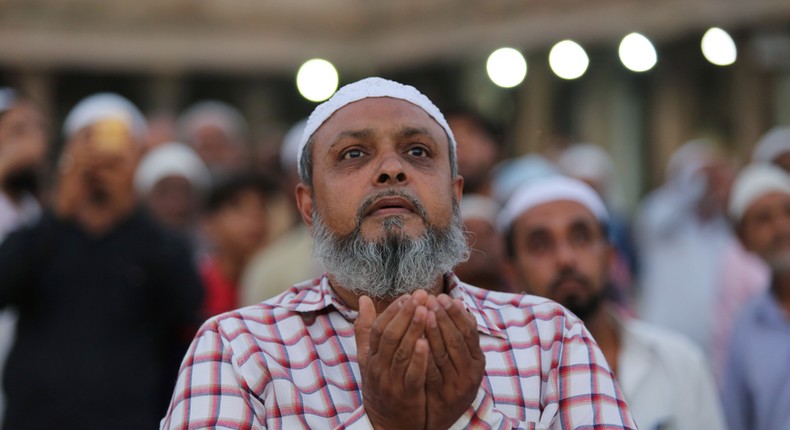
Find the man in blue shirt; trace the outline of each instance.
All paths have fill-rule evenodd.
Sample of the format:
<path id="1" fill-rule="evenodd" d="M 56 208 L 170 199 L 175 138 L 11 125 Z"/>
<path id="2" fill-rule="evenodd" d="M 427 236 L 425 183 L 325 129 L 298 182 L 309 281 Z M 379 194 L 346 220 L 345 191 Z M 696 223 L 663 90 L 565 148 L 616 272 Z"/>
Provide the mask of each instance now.
<path id="1" fill-rule="evenodd" d="M 786 382 L 790 376 L 790 177 L 779 168 L 768 164 L 754 164 L 743 169 L 734 184 L 729 205 L 729 213 L 736 225 L 737 232 L 746 249 L 755 253 L 765 260 L 772 270 L 772 281 L 770 287 L 746 305 L 736 321 L 730 339 L 722 391 L 723 404 L 730 430 L 771 429 L 787 429 L 790 423 L 790 385 Z"/>

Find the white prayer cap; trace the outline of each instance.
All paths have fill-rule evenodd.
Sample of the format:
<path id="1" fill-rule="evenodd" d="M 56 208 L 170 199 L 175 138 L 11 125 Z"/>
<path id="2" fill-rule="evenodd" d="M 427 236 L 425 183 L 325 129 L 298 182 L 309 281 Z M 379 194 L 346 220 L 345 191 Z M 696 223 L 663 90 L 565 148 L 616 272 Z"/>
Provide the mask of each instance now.
<path id="1" fill-rule="evenodd" d="M 752 161 L 757 162 L 772 162 L 781 155 L 786 152 L 790 151 L 790 127 L 774 127 L 762 136 L 756 145 L 752 155 Z"/>
<path id="2" fill-rule="evenodd" d="M 720 156 L 720 152 L 711 141 L 704 139 L 696 139 L 685 143 L 673 153 L 667 165 L 666 171 L 667 179 L 671 180 L 678 177 L 686 178 L 692 176 L 701 169 L 712 164 Z"/>
<path id="3" fill-rule="evenodd" d="M 607 223 L 609 219 L 607 209 L 598 194 L 588 184 L 576 179 L 558 175 L 528 183 L 518 188 L 513 194 L 501 212 L 498 218 L 498 226 L 501 231 L 507 231 L 516 219 L 529 210 L 537 206 L 551 202 L 568 200 L 576 202 L 587 208 L 600 223 Z"/>
<path id="4" fill-rule="evenodd" d="M 281 166 L 284 171 L 291 171 L 294 167 L 298 166 L 298 162 L 299 148 L 304 131 L 308 120 L 305 118 L 292 126 L 285 135 L 280 150 L 280 160 Z"/>
<path id="5" fill-rule="evenodd" d="M 530 154 L 514 159 L 504 161 L 496 167 L 493 175 L 492 184 L 493 196 L 502 206 L 506 203 L 516 189 L 525 184 L 544 179 L 548 177 L 561 174 L 554 164 L 542 156 L 535 154 Z"/>
<path id="6" fill-rule="evenodd" d="M 5 87 L 0 87 L 0 113 L 4 112 L 12 107 L 16 101 L 17 97 L 16 91 L 11 88 Z"/>
<path id="7" fill-rule="evenodd" d="M 732 187 L 729 203 L 728 211 L 730 216 L 736 223 L 741 221 L 744 214 L 755 201 L 766 194 L 773 192 L 781 192 L 790 195 L 790 177 L 784 170 L 770 163 L 752 163 L 741 170 L 735 180 Z"/>
<path id="8" fill-rule="evenodd" d="M 63 132 L 66 139 L 73 137 L 79 130 L 103 120 L 110 119 L 120 120 L 125 123 L 133 137 L 140 142 L 146 137 L 147 125 L 144 117 L 137 107 L 127 99 L 115 93 L 98 93 L 82 99 L 68 114 L 64 122 Z"/>
<path id="9" fill-rule="evenodd" d="M 193 143 L 195 135 L 200 128 L 208 126 L 215 127 L 219 129 L 235 143 L 244 139 L 248 132 L 248 127 L 246 121 L 241 113 L 234 107 L 226 103 L 215 100 L 203 100 L 188 107 L 181 116 L 178 121 L 179 130 L 182 139 L 186 140 L 189 143 Z"/>
<path id="10" fill-rule="evenodd" d="M 135 175 L 134 184 L 138 194 L 144 196 L 148 194 L 158 182 L 167 177 L 174 176 L 180 176 L 185 178 L 199 191 L 203 192 L 208 191 L 211 182 L 209 170 L 204 163 L 191 147 L 182 143 L 170 142 L 159 146 L 146 153 L 139 164 Z"/>
<path id="11" fill-rule="evenodd" d="M 590 143 L 579 143 L 571 146 L 563 152 L 558 161 L 558 164 L 566 174 L 577 178 L 592 179 L 607 185 L 615 170 L 614 165 L 610 157 L 604 149 L 597 145 Z"/>
<path id="12" fill-rule="evenodd" d="M 500 206 L 493 199 L 483 195 L 477 194 L 467 194 L 462 197 L 460 204 L 461 216 L 463 220 L 474 219 L 481 219 L 487 221 L 492 225 L 496 225 L 496 219 L 500 209 Z"/>
<path id="13" fill-rule="evenodd" d="M 338 110 L 351 103 L 368 98 L 388 97 L 407 101 L 421 108 L 433 118 L 446 132 L 450 141 L 451 151 L 455 151 L 455 138 L 446 120 L 440 110 L 424 95 L 414 87 L 378 77 L 369 77 L 342 87 L 327 101 L 317 106 L 309 117 L 299 145 L 297 157 L 300 177 L 305 174 L 301 170 L 301 160 L 303 151 L 308 141 L 320 126 Z"/>

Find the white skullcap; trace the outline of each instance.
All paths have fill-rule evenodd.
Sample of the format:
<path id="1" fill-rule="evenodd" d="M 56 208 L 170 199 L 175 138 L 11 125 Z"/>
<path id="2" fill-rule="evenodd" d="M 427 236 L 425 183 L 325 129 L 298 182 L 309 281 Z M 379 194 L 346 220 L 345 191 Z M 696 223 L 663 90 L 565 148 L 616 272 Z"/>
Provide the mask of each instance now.
<path id="1" fill-rule="evenodd" d="M 467 194 L 462 197 L 460 204 L 461 216 L 463 220 L 474 219 L 480 219 L 485 220 L 494 225 L 496 225 L 496 218 L 501 207 L 493 199 L 483 195 L 477 194 Z"/>
<path id="2" fill-rule="evenodd" d="M 248 129 L 246 121 L 241 113 L 234 107 L 226 103 L 215 100 L 205 100 L 196 103 L 187 108 L 178 120 L 179 131 L 181 134 L 181 138 L 187 141 L 187 143 L 193 143 L 195 135 L 200 128 L 207 126 L 215 127 L 219 129 L 235 143 L 239 142 L 247 135 Z"/>
<path id="3" fill-rule="evenodd" d="M 120 120 L 126 124 L 132 136 L 139 142 L 146 137 L 147 129 L 145 118 L 135 105 L 125 98 L 115 93 L 98 93 L 82 99 L 69 113 L 64 121 L 63 132 L 66 139 L 73 137 L 79 130 L 103 120 L 110 119 Z"/>
<path id="4" fill-rule="evenodd" d="M 518 188 L 513 194 L 501 212 L 498 218 L 498 226 L 501 231 L 506 231 L 518 217 L 534 207 L 551 202 L 567 200 L 579 203 L 588 209 L 599 222 L 606 223 L 609 218 L 607 209 L 598 194 L 589 185 L 579 180 L 559 175 L 528 183 Z"/>
<path id="5" fill-rule="evenodd" d="M 695 139 L 684 144 L 674 151 L 667 165 L 666 171 L 667 179 L 671 179 L 675 177 L 688 177 L 703 168 L 710 165 L 720 154 L 716 147 L 709 141 L 705 139 Z"/>
<path id="6" fill-rule="evenodd" d="M 419 92 L 416 88 L 393 81 L 377 77 L 370 77 L 344 86 L 337 91 L 329 100 L 317 106 L 309 117 L 302 137 L 300 142 L 297 156 L 299 173 L 302 177 L 301 164 L 302 153 L 308 141 L 320 126 L 338 110 L 351 103 L 367 98 L 389 97 L 409 102 L 421 108 L 433 118 L 445 131 L 448 135 L 452 151 L 455 151 L 455 138 L 446 120 L 440 111 L 426 96 Z"/>
<path id="7" fill-rule="evenodd" d="M 579 143 L 571 146 L 563 152 L 558 161 L 558 164 L 566 174 L 578 178 L 593 179 L 602 182 L 605 186 L 614 173 L 614 164 L 609 155 L 604 149 L 597 145 L 590 143 Z"/>
<path id="8" fill-rule="evenodd" d="M 208 169 L 204 163 L 191 147 L 182 143 L 170 142 L 159 146 L 149 151 L 142 159 L 136 171 L 134 182 L 138 194 L 144 196 L 148 194 L 158 182 L 167 177 L 174 176 L 180 176 L 185 178 L 199 191 L 204 192 L 208 190 L 211 184 L 210 174 Z"/>
<path id="9" fill-rule="evenodd" d="M 0 113 L 4 112 L 12 107 L 16 101 L 17 97 L 16 92 L 12 88 L 4 87 L 0 87 Z"/>
<path id="10" fill-rule="evenodd" d="M 305 118 L 292 126 L 285 135 L 280 150 L 280 160 L 281 166 L 284 171 L 289 172 L 298 165 L 299 146 L 308 120 Z"/>
<path id="11" fill-rule="evenodd" d="M 492 188 L 494 197 L 501 205 L 505 204 L 516 189 L 525 184 L 544 179 L 548 177 L 561 174 L 554 164 L 542 156 L 535 154 L 530 154 L 514 159 L 504 161 L 495 168 L 492 181 Z"/>
<path id="12" fill-rule="evenodd" d="M 752 155 L 752 161 L 759 162 L 772 162 L 778 157 L 784 153 L 790 151 L 790 127 L 774 127 L 762 136 L 756 145 Z"/>
<path id="13" fill-rule="evenodd" d="M 749 208 L 754 201 L 767 194 L 773 192 L 781 192 L 790 195 L 790 177 L 784 170 L 770 163 L 752 163 L 741 170 L 737 176 L 733 184 L 730 197 L 728 211 L 731 218 L 736 222 L 740 222 L 744 214 Z"/>

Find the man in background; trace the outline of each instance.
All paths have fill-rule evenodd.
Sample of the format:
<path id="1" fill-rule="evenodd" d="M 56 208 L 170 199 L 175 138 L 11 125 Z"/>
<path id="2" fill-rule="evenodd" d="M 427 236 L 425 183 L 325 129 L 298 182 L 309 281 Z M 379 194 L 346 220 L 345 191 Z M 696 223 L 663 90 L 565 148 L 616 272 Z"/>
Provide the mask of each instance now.
<path id="1" fill-rule="evenodd" d="M 690 341 L 670 331 L 649 325 L 630 317 L 607 298 L 609 283 L 609 267 L 615 251 L 608 237 L 608 212 L 598 193 L 580 180 L 557 176 L 528 184 L 517 190 L 500 215 L 500 225 L 506 232 L 507 253 L 518 285 L 523 291 L 551 299 L 565 306 L 581 318 L 600 347 L 614 372 L 639 429 L 724 430 L 723 416 L 713 380 L 702 351 Z"/>
<path id="2" fill-rule="evenodd" d="M 16 231 L 0 246 L 0 307 L 14 308 L 19 314 L 15 342 L 6 366 L 3 383 L 8 402 L 2 428 L 26 430 L 61 428 L 99 429 L 133 429 L 154 428 L 166 405 L 166 393 L 171 389 L 177 367 L 176 356 L 185 350 L 184 338 L 197 323 L 202 290 L 185 243 L 150 220 L 138 206 L 133 186 L 133 176 L 141 151 L 146 126 L 141 114 L 129 101 L 115 94 L 101 93 L 82 100 L 68 115 L 64 124 L 65 148 L 60 160 L 54 204 L 36 223 Z"/>
<path id="3" fill-rule="evenodd" d="M 790 371 L 790 282 L 790 178 L 780 167 L 765 163 L 748 165 L 739 174 L 735 181 L 729 206 L 729 215 L 735 224 L 738 237 L 746 249 L 760 256 L 770 268 L 771 278 L 764 289 L 747 302 L 733 325 L 723 375 L 722 397 L 730 430 L 773 429 L 787 428 L 790 418 L 790 386 L 787 382 Z"/>

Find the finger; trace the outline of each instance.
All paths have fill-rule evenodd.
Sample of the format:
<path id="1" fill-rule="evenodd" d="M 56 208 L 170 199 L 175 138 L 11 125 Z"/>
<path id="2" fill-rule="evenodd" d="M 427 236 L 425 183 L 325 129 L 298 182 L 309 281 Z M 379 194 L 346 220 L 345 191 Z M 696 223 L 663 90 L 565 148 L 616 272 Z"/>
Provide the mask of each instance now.
<path id="1" fill-rule="evenodd" d="M 407 393 L 411 391 L 423 391 L 426 383 L 428 360 L 429 362 L 429 348 L 428 343 L 425 339 L 419 338 L 415 343 L 408 367 L 406 370 L 403 381 Z"/>
<path id="2" fill-rule="evenodd" d="M 429 313 L 426 325 L 425 335 L 431 349 L 432 363 L 440 373 L 439 379 L 450 379 L 456 374 L 455 369 L 450 360 L 438 323 L 438 318 L 448 319 L 446 314 L 439 304 L 435 296 L 430 296 L 427 301 L 427 305 Z M 442 316 L 438 316 L 440 312 Z"/>
<path id="3" fill-rule="evenodd" d="M 361 373 L 364 374 L 364 369 L 370 349 L 370 340 L 371 330 L 376 317 L 376 312 L 375 307 L 371 299 L 366 296 L 359 297 L 359 310 L 357 318 L 354 323 L 355 338 L 357 349 L 357 357 Z"/>
<path id="4" fill-rule="evenodd" d="M 470 351 L 463 333 L 457 326 L 450 315 L 453 308 L 453 301 L 444 295 L 440 295 L 438 299 L 440 304 L 439 310 L 436 313 L 437 321 L 447 353 L 456 372 L 460 374 L 470 367 L 472 363 Z"/>
<path id="5" fill-rule="evenodd" d="M 370 335 L 370 355 L 377 354 L 381 336 L 384 329 L 397 314 L 401 307 L 402 303 L 410 298 L 409 294 L 400 297 L 388 306 L 382 314 L 377 317 L 373 324 Z"/>
<path id="6" fill-rule="evenodd" d="M 427 367 L 426 372 L 426 390 L 434 392 L 439 392 L 442 390 L 444 382 L 444 378 L 442 373 L 440 369 L 437 365 L 431 350 L 431 354 L 429 354 Z"/>
<path id="7" fill-rule="evenodd" d="M 412 300 L 404 299 L 397 304 L 398 309 L 396 314 L 387 325 L 380 329 L 380 336 L 378 342 L 378 347 L 375 354 L 381 356 L 384 364 L 388 367 L 395 352 L 400 346 L 402 340 L 411 324 L 416 308 Z M 371 334 L 375 333 L 380 326 L 378 320 Z"/>
<path id="8" fill-rule="evenodd" d="M 470 353 L 474 354 L 475 351 L 480 351 L 479 342 L 479 334 L 477 330 L 477 324 L 476 320 L 465 308 L 460 300 L 451 300 L 451 305 L 447 310 L 448 314 L 457 328 L 463 335 Z"/>
<path id="9" fill-rule="evenodd" d="M 407 330 L 402 338 L 399 346 L 395 351 L 390 361 L 390 371 L 393 379 L 397 380 L 405 373 L 414 353 L 414 349 L 417 342 L 423 336 L 428 312 L 424 306 L 418 306 L 415 310 L 412 318 Z"/>

